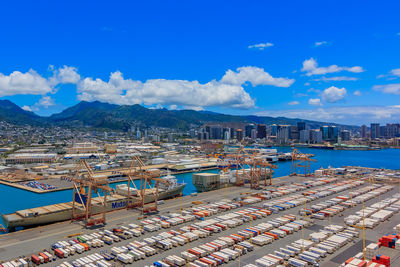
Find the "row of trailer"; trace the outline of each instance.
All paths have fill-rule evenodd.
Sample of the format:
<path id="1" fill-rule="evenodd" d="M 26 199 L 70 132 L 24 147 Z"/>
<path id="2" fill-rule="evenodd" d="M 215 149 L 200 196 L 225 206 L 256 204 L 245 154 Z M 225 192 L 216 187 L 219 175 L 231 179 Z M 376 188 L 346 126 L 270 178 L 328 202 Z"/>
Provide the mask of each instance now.
<path id="1" fill-rule="evenodd" d="M 296 216 L 287 214 L 273 220 L 280 225 L 276 229 L 271 223 L 272 220 L 249 227 L 243 229 L 234 234 L 228 236 L 220 237 L 214 240 L 198 246 L 192 247 L 186 251 L 182 252 L 181 255 L 171 255 L 166 257 L 162 260 L 155 262 L 152 266 L 161 266 L 165 267 L 176 266 L 182 266 L 188 264 L 193 267 L 214 266 L 218 266 L 222 264 L 227 263 L 232 260 L 236 260 L 239 256 L 253 250 L 255 245 L 260 247 L 271 243 L 280 238 L 282 238 L 304 227 L 309 227 L 312 223 L 311 221 L 296 220 Z"/>
<path id="2" fill-rule="evenodd" d="M 310 212 L 313 218 L 320 219 L 324 219 L 328 217 L 336 215 L 340 213 L 345 209 L 350 208 L 363 202 L 385 193 L 392 189 L 394 187 L 388 186 L 376 185 L 364 186 L 366 187 L 359 188 L 355 191 L 350 192 L 349 194 L 338 196 L 334 198 L 325 201 L 316 205 L 310 206 Z M 347 222 L 352 222 L 350 221 L 355 218 L 349 217 Z"/>
<path id="3" fill-rule="evenodd" d="M 355 229 L 351 228 L 345 229 L 344 227 L 335 225 L 329 225 L 319 232 L 311 234 L 319 237 L 316 239 L 311 236 L 307 239 L 299 239 L 285 246 L 254 261 L 254 263 L 245 265 L 245 267 L 269 267 L 285 265 L 300 267 L 311 266 L 315 266 L 324 258 L 329 254 L 333 253 L 338 249 L 357 237 L 359 233 Z M 324 235 L 324 239 L 320 239 L 321 235 Z"/>
<path id="4" fill-rule="evenodd" d="M 361 227 L 363 225 L 367 228 L 373 228 L 382 222 L 388 219 L 400 211 L 400 194 L 395 194 L 395 195 L 373 204 L 348 216 L 344 220 L 347 225 L 356 225 Z"/>

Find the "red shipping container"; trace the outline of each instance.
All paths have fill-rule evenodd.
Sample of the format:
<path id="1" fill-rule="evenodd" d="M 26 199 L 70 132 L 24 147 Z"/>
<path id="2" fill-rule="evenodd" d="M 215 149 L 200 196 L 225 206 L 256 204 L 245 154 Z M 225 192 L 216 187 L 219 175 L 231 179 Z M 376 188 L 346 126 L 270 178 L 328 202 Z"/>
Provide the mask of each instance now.
<path id="1" fill-rule="evenodd" d="M 41 261 L 38 257 L 39 256 L 33 255 L 31 257 L 32 262 L 38 265 L 42 262 Z"/>
<path id="2" fill-rule="evenodd" d="M 45 254 L 43 253 L 39 253 L 39 256 L 42 256 L 44 259 L 44 263 L 50 262 L 49 261 L 49 257 Z"/>
<path id="3" fill-rule="evenodd" d="M 64 254 L 61 250 L 57 249 L 54 250 L 56 256 L 60 258 L 64 258 Z"/>

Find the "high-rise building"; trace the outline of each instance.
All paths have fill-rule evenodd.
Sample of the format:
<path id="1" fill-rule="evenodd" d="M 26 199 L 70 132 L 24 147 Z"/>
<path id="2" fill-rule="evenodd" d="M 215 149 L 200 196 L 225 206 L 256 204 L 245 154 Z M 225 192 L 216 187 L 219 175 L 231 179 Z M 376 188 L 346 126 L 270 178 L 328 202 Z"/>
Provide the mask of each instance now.
<path id="1" fill-rule="evenodd" d="M 252 140 L 256 140 L 257 138 L 257 130 L 256 129 L 252 129 L 251 134 L 251 138 Z"/>
<path id="2" fill-rule="evenodd" d="M 306 129 L 306 123 L 304 122 L 297 122 L 297 127 L 299 132 Z"/>
<path id="3" fill-rule="evenodd" d="M 234 128 L 230 128 L 230 139 L 234 139 L 235 137 L 235 129 Z"/>
<path id="4" fill-rule="evenodd" d="M 222 138 L 225 140 L 229 140 L 230 138 L 230 128 L 223 128 L 222 131 Z"/>
<path id="5" fill-rule="evenodd" d="M 328 133 L 329 131 L 328 139 L 332 141 L 337 141 L 338 137 L 338 128 L 335 126 L 329 126 L 329 130 Z"/>
<path id="6" fill-rule="evenodd" d="M 247 124 L 245 127 L 245 137 L 247 137 L 251 138 L 251 133 L 254 128 L 255 130 L 255 125 L 253 124 Z"/>
<path id="7" fill-rule="evenodd" d="M 386 127 L 386 136 L 387 138 L 391 138 L 398 137 L 398 136 L 400 133 L 400 124 L 387 124 Z"/>
<path id="8" fill-rule="evenodd" d="M 311 143 L 322 143 L 323 139 L 323 134 L 321 130 L 311 130 Z"/>
<path id="9" fill-rule="evenodd" d="M 322 133 L 322 139 L 325 141 L 337 141 L 338 135 L 338 128 L 335 126 L 330 126 L 326 125 L 319 128 Z"/>
<path id="10" fill-rule="evenodd" d="M 265 124 L 258 124 L 257 127 L 257 137 L 258 139 L 262 139 L 266 138 L 267 134 L 267 129 Z"/>
<path id="11" fill-rule="evenodd" d="M 370 135 L 371 139 L 375 139 L 380 138 L 380 124 L 378 123 L 371 123 L 370 128 Z"/>
<path id="12" fill-rule="evenodd" d="M 243 130 L 241 129 L 237 129 L 236 132 L 236 137 L 237 141 L 242 141 L 243 139 Z"/>
<path id="13" fill-rule="evenodd" d="M 300 131 L 300 135 L 299 142 L 302 143 L 309 143 L 310 141 L 310 130 L 302 130 Z"/>
<path id="14" fill-rule="evenodd" d="M 362 125 L 361 128 L 361 136 L 362 138 L 366 138 L 367 136 L 367 126 L 366 125 Z"/>
<path id="15" fill-rule="evenodd" d="M 277 142 L 280 144 L 287 144 L 289 143 L 290 135 L 290 126 L 288 125 L 280 125 L 277 131 Z"/>
<path id="16" fill-rule="evenodd" d="M 297 126 L 290 126 L 289 139 L 295 140 L 299 140 L 300 136 L 299 135 L 299 131 Z"/>
<path id="17" fill-rule="evenodd" d="M 329 126 L 325 126 L 327 125 L 320 127 L 320 130 L 322 134 L 322 139 L 324 140 L 328 140 L 329 138 Z"/>
<path id="18" fill-rule="evenodd" d="M 349 141 L 350 139 L 350 131 L 346 130 L 342 130 L 341 132 L 340 130 L 340 137 L 342 141 Z"/>
<path id="19" fill-rule="evenodd" d="M 222 139 L 222 130 L 221 126 L 217 125 L 213 126 L 211 126 L 210 131 L 210 139 Z"/>
<path id="20" fill-rule="evenodd" d="M 277 136 L 278 126 L 276 124 L 272 124 L 274 125 L 271 125 L 271 136 Z"/>

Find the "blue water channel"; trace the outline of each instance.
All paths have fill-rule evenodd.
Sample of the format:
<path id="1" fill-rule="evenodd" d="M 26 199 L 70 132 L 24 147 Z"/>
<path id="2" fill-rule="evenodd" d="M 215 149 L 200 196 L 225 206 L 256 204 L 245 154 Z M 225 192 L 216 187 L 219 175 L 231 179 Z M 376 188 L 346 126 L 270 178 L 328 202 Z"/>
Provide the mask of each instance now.
<path id="1" fill-rule="evenodd" d="M 387 149 L 375 151 L 356 151 L 332 150 L 305 148 L 298 149 L 303 153 L 310 153 L 315 155 L 316 163 L 311 163 L 312 170 L 319 169 L 321 166 L 325 168 L 329 166 L 336 167 L 348 166 L 351 165 L 377 168 L 400 169 L 400 149 Z M 53 204 L 72 201 L 72 190 L 67 190 L 50 193 L 39 194 L 3 185 L 0 184 L 0 213 L 4 214 L 11 213 L 18 210 Z M 183 192 L 184 196 L 197 191 L 192 183 L 192 173 L 176 174 L 178 182 L 184 182 L 187 184 Z M 285 162 L 277 162 L 278 167 L 274 173 L 274 178 L 290 174 L 291 161 Z M 278 147 L 278 152 L 291 152 L 291 147 Z M 212 172 L 217 173 L 219 170 L 210 170 L 204 172 Z M 110 186 L 115 187 L 116 183 Z M 0 223 L 2 223 L 1 218 Z"/>

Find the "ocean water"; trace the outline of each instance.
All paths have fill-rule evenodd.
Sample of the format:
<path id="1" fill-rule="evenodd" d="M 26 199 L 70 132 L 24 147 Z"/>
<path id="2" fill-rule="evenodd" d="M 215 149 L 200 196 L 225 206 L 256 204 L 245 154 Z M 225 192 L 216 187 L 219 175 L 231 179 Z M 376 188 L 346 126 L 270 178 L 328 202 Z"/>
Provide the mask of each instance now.
<path id="1" fill-rule="evenodd" d="M 336 167 L 341 167 L 347 165 L 370 167 L 377 168 L 400 169 L 400 149 L 387 149 L 375 151 L 358 151 L 330 150 L 305 148 L 298 149 L 303 153 L 309 153 L 314 154 L 317 161 L 310 166 L 313 171 L 321 167 L 325 168 L 329 166 Z M 11 213 L 18 210 L 53 204 L 72 201 L 72 190 L 68 190 L 43 194 L 38 194 L 0 184 L 0 213 L 4 214 Z M 183 192 L 184 196 L 196 191 L 192 183 L 192 173 L 186 173 L 175 175 L 179 182 L 184 182 L 187 184 Z M 290 174 L 291 161 L 285 162 L 277 162 L 278 168 L 275 170 L 274 177 L 278 177 Z M 278 152 L 291 152 L 291 147 L 278 147 Z M 218 173 L 217 169 L 203 172 L 211 172 Z M 115 187 L 115 184 L 110 185 Z M 1 218 L 0 223 L 2 223 Z"/>

